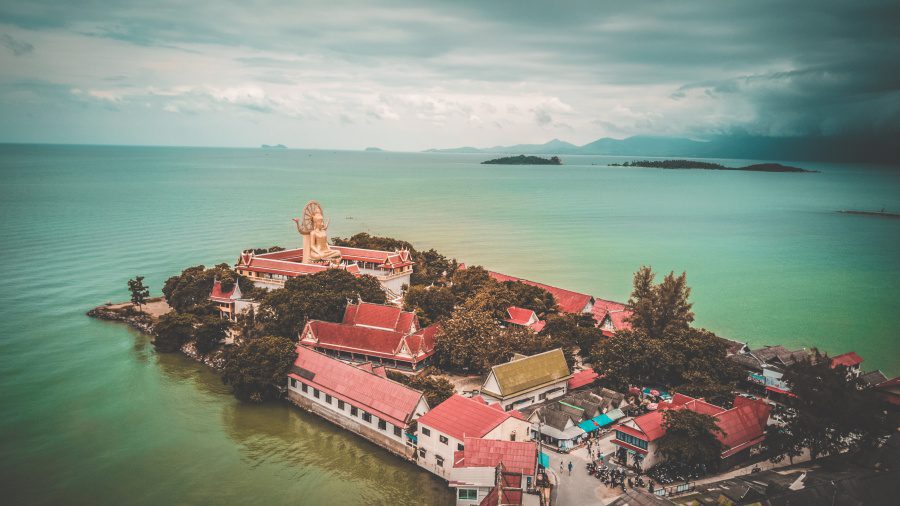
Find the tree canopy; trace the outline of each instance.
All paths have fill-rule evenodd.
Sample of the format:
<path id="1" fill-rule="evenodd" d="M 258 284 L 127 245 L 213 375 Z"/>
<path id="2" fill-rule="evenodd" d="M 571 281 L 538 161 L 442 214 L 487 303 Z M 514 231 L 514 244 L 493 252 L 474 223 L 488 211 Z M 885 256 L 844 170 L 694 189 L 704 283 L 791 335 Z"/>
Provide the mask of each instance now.
<path id="1" fill-rule="evenodd" d="M 201 319 L 199 326 L 194 330 L 194 338 L 198 352 L 205 355 L 215 349 L 226 337 L 231 324 L 228 320 L 215 316 L 206 316 Z"/>
<path id="2" fill-rule="evenodd" d="M 278 336 L 266 336 L 250 340 L 237 347 L 230 348 L 227 353 L 222 377 L 224 382 L 232 387 L 234 395 L 240 400 L 258 402 L 279 397 L 277 386 L 284 385 L 287 380 L 286 376 L 297 357 L 295 344 L 289 339 Z"/>
<path id="3" fill-rule="evenodd" d="M 137 305 L 139 311 L 142 311 L 142 306 L 146 301 L 149 296 L 149 288 L 143 284 L 144 276 L 137 276 L 133 279 L 128 280 L 128 286 L 131 296 L 131 301 L 133 305 Z"/>
<path id="4" fill-rule="evenodd" d="M 208 269 L 201 265 L 184 269 L 180 275 L 172 276 L 165 282 L 162 291 L 169 305 L 176 311 L 180 313 L 190 313 L 198 315 L 214 314 L 208 299 L 215 279 L 221 281 L 224 290 L 230 290 L 235 282 L 239 282 L 243 293 L 248 294 L 256 290 L 251 281 L 233 271 L 228 264 L 223 263 Z"/>
<path id="5" fill-rule="evenodd" d="M 427 326 L 446 318 L 453 312 L 455 304 L 455 296 L 449 288 L 434 286 L 429 287 L 418 285 L 409 287 L 404 297 L 403 306 L 404 310 L 415 312 L 419 319 L 421 326 Z"/>
<path id="6" fill-rule="evenodd" d="M 436 336 L 434 360 L 437 366 L 445 370 L 458 372 L 479 373 L 487 368 L 486 350 L 500 329 L 492 315 L 488 312 L 458 308 L 442 324 L 440 333 Z"/>
<path id="7" fill-rule="evenodd" d="M 281 336 L 294 340 L 298 340 L 298 334 L 308 320 L 312 319 L 335 322 L 341 321 L 348 301 L 356 303 L 360 301 L 382 304 L 386 302 L 385 294 L 376 278 L 366 275 L 358 277 L 342 269 L 329 269 L 315 274 L 291 278 L 286 281 L 284 288 L 271 291 L 262 299 L 259 311 L 255 316 L 257 325 L 261 325 L 264 333 Z"/>
<path id="8" fill-rule="evenodd" d="M 719 462 L 723 446 L 717 438 L 716 433 L 725 435 L 724 431 L 717 425 L 714 417 L 687 409 L 667 410 L 663 412 L 663 426 L 666 430 L 666 434 L 658 441 L 657 452 L 665 457 L 668 461 L 681 463 L 693 468 L 714 465 Z"/>
<path id="9" fill-rule="evenodd" d="M 417 251 L 410 242 L 388 237 L 375 236 L 362 232 L 347 238 L 336 237 L 331 240 L 336 246 L 341 246 L 388 251 L 396 251 L 402 249 L 408 250 L 415 264 L 410 283 L 413 286 L 419 285 L 424 286 L 445 284 L 447 280 L 457 269 L 457 263 L 455 259 L 449 259 L 432 248 L 426 251 Z"/>
<path id="10" fill-rule="evenodd" d="M 190 314 L 180 314 L 176 312 L 170 312 L 161 316 L 153 328 L 155 336 L 153 342 L 156 349 L 161 352 L 175 352 L 185 343 L 193 339 L 194 325 L 196 318 Z"/>
<path id="11" fill-rule="evenodd" d="M 873 446 L 879 438 L 889 432 L 889 425 L 877 394 L 871 389 L 863 388 L 859 380 L 848 374 L 844 366 L 832 367 L 830 358 L 815 351 L 811 358 L 798 361 L 787 368 L 783 378 L 790 386 L 792 394 L 785 402 L 789 408 L 779 439 L 773 441 L 769 446 L 777 459 L 785 455 L 796 455 L 804 448 L 808 448 L 812 457 L 837 453 L 848 449 Z"/>
<path id="12" fill-rule="evenodd" d="M 624 389 L 631 385 L 664 385 L 689 395 L 704 397 L 711 402 L 727 406 L 732 400 L 731 393 L 741 375 L 735 364 L 727 359 L 727 344 L 708 330 L 692 328 L 693 315 L 688 297 L 690 293 L 684 273 L 676 278 L 672 272 L 659 284 L 653 284 L 654 276 L 650 267 L 643 267 L 634 275 L 634 289 L 628 305 L 635 312 L 631 318 L 632 329 L 618 331 L 614 339 L 603 339 L 591 349 L 591 363 L 613 388 Z"/>
<path id="13" fill-rule="evenodd" d="M 387 373 L 389 378 L 393 380 L 404 384 L 412 388 L 423 392 L 430 407 L 434 407 L 441 403 L 453 395 L 454 391 L 453 384 L 445 378 L 432 375 L 430 371 L 426 370 L 422 374 L 414 375 L 408 375 L 398 372 L 389 370 Z"/>

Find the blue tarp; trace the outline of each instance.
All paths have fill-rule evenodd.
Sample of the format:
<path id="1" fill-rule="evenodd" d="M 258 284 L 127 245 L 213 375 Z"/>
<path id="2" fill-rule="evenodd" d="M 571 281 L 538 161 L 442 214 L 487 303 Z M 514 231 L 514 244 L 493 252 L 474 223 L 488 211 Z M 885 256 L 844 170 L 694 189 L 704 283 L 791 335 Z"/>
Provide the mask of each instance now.
<path id="1" fill-rule="evenodd" d="M 612 424 L 617 420 L 624 417 L 624 415 L 620 410 L 616 409 L 604 414 L 599 415 L 589 420 L 584 421 L 578 424 L 579 427 L 586 432 L 591 432 L 605 426 Z"/>
<path id="2" fill-rule="evenodd" d="M 545 468 L 549 468 L 549 463 L 550 463 L 548 455 L 542 452 L 541 452 L 539 456 L 539 465 Z"/>
<path id="3" fill-rule="evenodd" d="M 581 422 L 577 426 L 585 432 L 591 432 L 598 429 L 600 427 L 594 423 L 594 419 L 590 419 L 592 420 L 588 420 Z"/>

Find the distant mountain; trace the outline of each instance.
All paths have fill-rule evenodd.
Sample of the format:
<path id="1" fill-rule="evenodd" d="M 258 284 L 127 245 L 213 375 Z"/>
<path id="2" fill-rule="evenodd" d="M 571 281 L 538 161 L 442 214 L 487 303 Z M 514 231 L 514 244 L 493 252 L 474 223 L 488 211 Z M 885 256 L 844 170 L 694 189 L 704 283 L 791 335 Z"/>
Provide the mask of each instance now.
<path id="1" fill-rule="evenodd" d="M 582 146 L 578 146 L 555 138 L 544 144 L 525 144 L 484 148 L 465 147 L 446 149 L 431 149 L 426 152 L 445 153 L 484 153 L 562 155 L 597 155 L 620 156 L 718 158 L 773 160 L 802 160 L 880 162 L 900 162 L 900 151 L 890 142 L 880 138 L 858 137 L 799 137 L 789 138 L 742 136 L 717 136 L 705 141 L 671 137 L 645 136 L 634 136 L 623 139 L 602 138 Z"/>

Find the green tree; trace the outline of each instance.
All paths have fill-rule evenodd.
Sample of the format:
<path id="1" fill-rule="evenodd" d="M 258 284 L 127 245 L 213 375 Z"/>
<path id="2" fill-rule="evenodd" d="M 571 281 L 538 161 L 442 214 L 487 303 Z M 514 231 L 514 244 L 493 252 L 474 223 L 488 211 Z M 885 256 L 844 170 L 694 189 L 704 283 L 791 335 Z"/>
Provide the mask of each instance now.
<path id="1" fill-rule="evenodd" d="M 455 259 L 449 259 L 432 248 L 422 252 L 413 252 L 413 259 L 415 264 L 411 279 L 411 285 L 420 285 L 424 286 L 437 285 L 445 285 L 450 277 L 457 270 L 458 265 Z"/>
<path id="2" fill-rule="evenodd" d="M 487 366 L 492 366 L 507 362 L 517 353 L 529 356 L 559 348 L 562 350 L 570 370 L 574 364 L 574 348 L 558 336 L 537 334 L 530 328 L 517 325 L 511 325 L 506 328 L 494 333 L 484 353 Z"/>
<path id="3" fill-rule="evenodd" d="M 723 446 L 715 434 L 726 435 L 722 429 L 718 426 L 714 417 L 686 409 L 668 410 L 663 412 L 663 426 L 666 430 L 666 434 L 660 440 L 657 446 L 657 452 L 665 457 L 667 461 L 680 463 L 695 468 L 703 465 L 707 466 L 714 465 L 719 462 Z"/>
<path id="4" fill-rule="evenodd" d="M 591 363 L 598 372 L 606 375 L 605 381 L 614 388 L 624 388 L 630 385 L 664 385 L 689 395 L 704 397 L 711 402 L 727 405 L 731 400 L 731 392 L 742 375 L 734 363 L 727 359 L 727 344 L 712 333 L 703 329 L 692 328 L 693 315 L 688 297 L 690 293 L 684 274 L 676 278 L 671 272 L 659 285 L 653 284 L 653 272 L 644 266 L 634 276 L 634 289 L 629 304 L 634 311 L 631 321 L 633 329 L 617 331 L 615 338 L 600 340 L 591 350 Z"/>
<path id="5" fill-rule="evenodd" d="M 254 291 L 254 286 L 248 279 L 238 275 L 224 262 L 208 270 L 202 265 L 187 268 L 179 275 L 170 277 L 164 284 L 162 291 L 169 305 L 176 311 L 182 313 L 191 313 L 199 316 L 215 314 L 209 299 L 213 284 L 216 279 L 222 282 L 223 290 L 230 290 L 235 282 L 239 283 L 243 293 L 248 294 Z"/>
<path id="6" fill-rule="evenodd" d="M 577 347 L 584 358 L 589 358 L 590 350 L 598 343 L 605 339 L 601 329 L 595 326 L 595 322 L 591 314 L 551 314 L 545 318 L 546 324 L 539 334 L 544 335 L 555 336 L 570 346 Z"/>
<path id="7" fill-rule="evenodd" d="M 452 383 L 445 378 L 432 375 L 432 371 L 426 370 L 416 375 L 408 375 L 398 372 L 389 370 L 387 373 L 389 378 L 393 380 L 404 384 L 412 388 L 423 392 L 430 407 L 434 407 L 446 400 L 454 394 L 454 388 Z"/>
<path id="8" fill-rule="evenodd" d="M 864 389 L 858 379 L 848 374 L 844 366 L 832 367 L 831 358 L 816 351 L 810 359 L 801 360 L 789 366 L 783 378 L 790 386 L 793 394 L 786 402 L 791 409 L 786 415 L 783 427 L 785 441 L 780 441 L 775 455 L 796 453 L 805 448 L 809 449 L 812 459 L 823 455 L 832 455 L 846 450 L 874 446 L 880 438 L 889 432 L 890 428 L 877 394 L 870 389 Z"/>
<path id="9" fill-rule="evenodd" d="M 131 303 L 138 306 L 138 311 L 142 313 L 142 306 L 146 301 L 149 296 L 149 288 L 143 284 L 144 276 L 137 276 L 133 279 L 128 280 L 128 287 L 131 294 Z"/>
<path id="10" fill-rule="evenodd" d="M 242 346 L 233 347 L 226 352 L 226 358 L 222 376 L 224 383 L 231 386 L 234 394 L 239 400 L 258 402 L 278 398 L 278 387 L 286 384 L 287 374 L 297 357 L 295 344 L 289 339 L 278 336 L 265 336 L 245 342 Z"/>
<path id="11" fill-rule="evenodd" d="M 465 269 L 457 270 L 453 275 L 451 279 L 452 282 L 451 289 L 457 298 L 457 304 L 460 305 L 470 298 L 484 286 L 495 282 L 490 276 L 488 271 L 480 266 L 472 266 Z"/>
<path id="12" fill-rule="evenodd" d="M 499 326 L 491 314 L 481 311 L 475 311 L 464 308 L 458 308 L 442 323 L 441 330 L 436 337 L 434 358 L 436 365 L 442 369 L 449 371 L 469 373 L 479 373 L 484 371 L 488 365 L 486 353 L 495 338 L 500 331 Z"/>
<path id="13" fill-rule="evenodd" d="M 194 331 L 194 338 L 198 352 L 205 355 L 216 348 L 226 337 L 231 324 L 228 320 L 215 316 L 206 316 L 201 319 L 200 324 Z"/>
<path id="14" fill-rule="evenodd" d="M 153 342 L 156 349 L 161 352 L 175 352 L 185 343 L 192 339 L 194 330 L 195 316 L 188 314 L 180 314 L 175 312 L 171 312 L 161 316 L 155 325 L 153 330 L 155 335 Z"/>
<path id="15" fill-rule="evenodd" d="M 362 300 L 368 302 L 382 304 L 386 301 L 385 294 L 376 278 L 366 275 L 356 277 L 345 270 L 337 269 L 329 269 L 315 274 L 292 278 L 286 281 L 285 288 L 271 291 L 262 299 L 256 319 L 266 333 L 297 340 L 299 332 L 307 322 L 312 319 L 335 322 L 341 321 L 348 301 L 356 303 Z"/>
<path id="16" fill-rule="evenodd" d="M 429 287 L 423 286 L 410 286 L 404 297 L 404 310 L 411 311 L 416 313 L 422 326 L 426 326 L 446 318 L 453 312 L 455 303 L 455 297 L 449 288 L 434 286 Z"/>
<path id="17" fill-rule="evenodd" d="M 386 251 L 396 251 L 401 249 L 405 249 L 413 252 L 415 250 L 410 242 L 387 237 L 373 236 L 364 232 L 358 233 L 348 238 L 336 237 L 332 238 L 332 243 L 337 246 L 341 246 L 375 250 Z"/>

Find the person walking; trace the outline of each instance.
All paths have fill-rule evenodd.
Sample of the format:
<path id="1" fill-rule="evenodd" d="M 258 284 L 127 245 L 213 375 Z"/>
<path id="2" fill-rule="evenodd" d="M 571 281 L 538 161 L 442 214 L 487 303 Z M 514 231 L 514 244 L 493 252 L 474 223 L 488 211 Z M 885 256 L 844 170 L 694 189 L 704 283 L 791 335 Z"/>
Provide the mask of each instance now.
<path id="1" fill-rule="evenodd" d="M 570 477 L 573 468 L 573 464 L 571 460 L 570 460 L 568 464 L 568 473 Z"/>
<path id="2" fill-rule="evenodd" d="M 564 466 L 562 458 L 560 461 L 560 474 L 562 474 L 564 470 Z"/>

